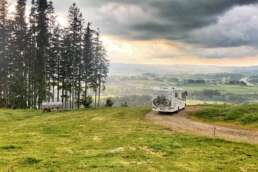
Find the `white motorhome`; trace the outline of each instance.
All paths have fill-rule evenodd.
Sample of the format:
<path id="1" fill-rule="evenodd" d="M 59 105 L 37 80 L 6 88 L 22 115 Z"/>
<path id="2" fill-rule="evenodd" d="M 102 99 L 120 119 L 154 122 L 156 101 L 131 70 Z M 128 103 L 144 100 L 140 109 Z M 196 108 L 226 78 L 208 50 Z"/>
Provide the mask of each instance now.
<path id="1" fill-rule="evenodd" d="M 185 90 L 176 88 L 171 88 L 173 89 L 162 89 L 158 91 L 156 96 L 153 100 L 152 103 L 152 107 L 153 111 L 159 112 L 162 113 L 171 113 L 181 111 L 179 110 L 185 109 L 186 105 L 187 92 Z"/>

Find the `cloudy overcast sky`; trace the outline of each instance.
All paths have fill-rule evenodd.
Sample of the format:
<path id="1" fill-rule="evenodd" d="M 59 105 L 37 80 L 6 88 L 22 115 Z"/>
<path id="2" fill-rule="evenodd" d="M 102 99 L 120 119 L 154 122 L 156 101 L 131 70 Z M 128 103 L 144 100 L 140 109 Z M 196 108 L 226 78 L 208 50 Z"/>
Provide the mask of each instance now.
<path id="1" fill-rule="evenodd" d="M 184 64 L 241 66 L 258 65 L 258 0 L 77 0 L 73 1 L 69 0 L 53 0 L 60 23 L 65 25 L 66 12 L 70 5 L 74 2 L 80 7 L 86 20 L 91 22 L 102 31 L 102 38 L 105 43 L 111 63 L 130 63 L 153 64 Z M 11 8 L 13 8 L 15 0 L 9 0 Z"/>

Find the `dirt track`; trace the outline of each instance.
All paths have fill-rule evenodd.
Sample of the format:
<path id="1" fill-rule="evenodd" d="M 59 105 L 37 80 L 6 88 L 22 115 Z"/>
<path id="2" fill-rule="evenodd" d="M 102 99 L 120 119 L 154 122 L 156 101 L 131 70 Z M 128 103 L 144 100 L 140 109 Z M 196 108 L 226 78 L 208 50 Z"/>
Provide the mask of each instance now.
<path id="1" fill-rule="evenodd" d="M 198 110 L 198 107 L 194 106 L 192 107 L 188 107 L 187 109 L 176 114 L 167 115 L 165 114 L 159 114 L 155 112 L 151 112 L 146 115 L 146 119 L 151 121 L 155 123 L 169 128 L 176 131 L 180 132 L 184 132 L 211 137 L 214 137 L 232 141 L 247 142 L 247 143 L 258 144 L 258 131 L 254 131 L 234 128 L 210 124 L 205 123 L 191 120 L 192 119 L 187 118 L 187 114 L 194 111 Z"/>

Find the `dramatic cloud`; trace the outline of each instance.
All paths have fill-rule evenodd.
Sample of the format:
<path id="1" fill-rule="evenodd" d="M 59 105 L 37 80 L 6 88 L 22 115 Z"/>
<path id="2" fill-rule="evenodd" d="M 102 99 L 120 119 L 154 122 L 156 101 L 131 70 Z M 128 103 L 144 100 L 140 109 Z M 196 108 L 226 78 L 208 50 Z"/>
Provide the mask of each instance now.
<path id="1" fill-rule="evenodd" d="M 187 0 L 169 0 L 171 1 L 163 0 L 160 1 L 152 0 L 142 2 L 132 1 L 112 1 L 111 3 L 107 1 L 101 8 L 102 10 L 101 16 L 103 16 L 99 22 L 103 24 L 103 22 L 109 24 L 107 28 L 110 28 L 110 25 L 115 26 L 121 26 L 119 27 L 112 27 L 113 32 L 121 33 L 121 36 L 138 39 L 152 39 L 161 38 L 173 40 L 185 40 L 188 32 L 197 29 L 214 24 L 217 22 L 219 16 L 223 15 L 227 11 L 236 6 L 244 5 L 253 3 L 257 0 L 197 0 L 193 1 Z"/>
<path id="2" fill-rule="evenodd" d="M 245 46 L 250 45 L 248 46 L 258 47 L 258 5 L 250 5 L 248 6 L 236 7 L 231 10 L 224 15 L 220 16 L 217 23 L 200 29 L 197 29 L 189 34 L 189 37 L 193 40 L 190 40 L 194 43 L 199 43 L 206 46 L 211 47 L 232 47 Z"/>
<path id="3" fill-rule="evenodd" d="M 58 16 L 58 20 L 65 26 L 65 20 L 69 6 L 74 2 L 81 8 L 86 20 L 94 23 L 94 27 L 99 27 L 106 39 L 105 40 L 109 46 L 108 52 L 110 52 L 111 60 L 120 58 L 124 57 L 125 62 L 134 61 L 138 58 L 140 62 L 156 59 L 155 63 L 159 60 L 177 59 L 184 60 L 188 59 L 198 64 L 198 57 L 201 62 L 205 58 L 212 62 L 223 59 L 228 61 L 235 59 L 236 63 L 241 59 L 251 59 L 256 58 L 258 51 L 258 0 L 147 0 L 143 1 L 135 0 L 72 0 L 53 0 Z M 17 0 L 9 0 L 12 4 Z M 176 47 L 167 45 L 176 44 Z M 113 45 L 122 43 L 123 41 L 123 45 Z"/>

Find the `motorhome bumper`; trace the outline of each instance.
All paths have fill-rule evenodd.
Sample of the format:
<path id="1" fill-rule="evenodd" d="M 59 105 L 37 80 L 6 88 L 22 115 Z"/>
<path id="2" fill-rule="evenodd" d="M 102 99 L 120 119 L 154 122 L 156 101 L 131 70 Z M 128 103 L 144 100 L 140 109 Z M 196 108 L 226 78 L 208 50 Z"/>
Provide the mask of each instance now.
<path id="1" fill-rule="evenodd" d="M 165 109 L 161 108 L 153 108 L 152 110 L 156 112 L 160 112 L 169 113 L 178 111 L 178 109 L 172 108 Z"/>

